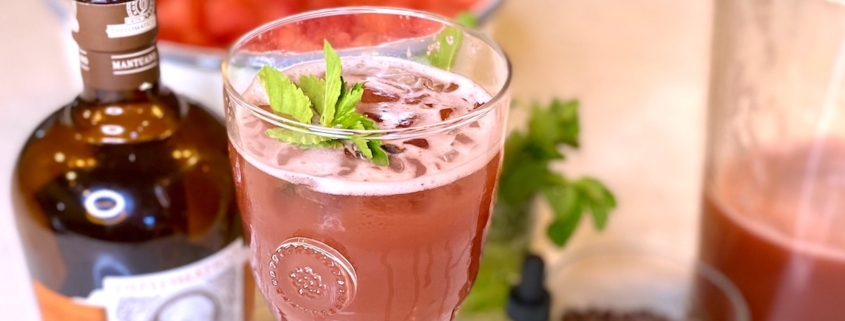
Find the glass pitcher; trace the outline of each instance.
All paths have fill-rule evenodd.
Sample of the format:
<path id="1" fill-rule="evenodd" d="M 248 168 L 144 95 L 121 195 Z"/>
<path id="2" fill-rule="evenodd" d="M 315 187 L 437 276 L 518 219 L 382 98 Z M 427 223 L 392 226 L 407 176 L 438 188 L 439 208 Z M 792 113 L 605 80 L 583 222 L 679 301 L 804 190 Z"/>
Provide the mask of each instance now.
<path id="1" fill-rule="evenodd" d="M 753 320 L 799 320 L 810 321 L 845 320 L 845 306 L 841 302 L 845 295 L 845 82 L 845 1 L 811 0 L 716 0 L 705 185 L 703 195 L 700 258 L 721 271 L 737 285 L 748 302 Z"/>

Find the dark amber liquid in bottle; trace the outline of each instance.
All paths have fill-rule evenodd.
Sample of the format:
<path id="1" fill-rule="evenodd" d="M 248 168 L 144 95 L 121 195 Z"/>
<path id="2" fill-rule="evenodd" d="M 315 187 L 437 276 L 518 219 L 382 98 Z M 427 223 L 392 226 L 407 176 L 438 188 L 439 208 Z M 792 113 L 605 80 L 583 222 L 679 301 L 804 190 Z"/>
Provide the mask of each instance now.
<path id="1" fill-rule="evenodd" d="M 68 297 L 86 297 L 94 290 L 100 288 L 103 277 L 147 274 L 180 267 L 210 256 L 240 237 L 242 231 L 237 214 L 231 173 L 227 158 L 226 131 L 221 122 L 204 109 L 155 86 L 145 91 L 115 92 L 88 90 L 72 103 L 56 111 L 35 130 L 20 154 L 13 178 L 13 195 L 16 216 L 32 278 L 51 290 Z M 245 289 L 248 295 L 252 289 L 247 283 Z"/>
<path id="2" fill-rule="evenodd" d="M 36 128 L 21 150 L 12 179 L 13 206 L 29 269 L 44 321 L 106 321 L 106 312 L 102 307 L 77 305 L 73 298 L 87 299 L 94 291 L 102 290 L 106 278 L 148 275 L 184 267 L 214 255 L 240 240 L 243 232 L 238 215 L 227 149 L 227 134 L 223 123 L 206 110 L 159 85 L 155 48 L 131 34 L 117 36 L 99 49 L 79 52 L 90 66 L 83 66 L 84 90 L 74 101 L 53 113 Z M 152 11 L 153 2 L 139 1 L 124 5 L 126 0 L 91 0 L 80 3 L 122 6 L 110 12 L 127 15 L 125 7 L 135 10 L 134 15 Z M 242 274 L 225 279 L 242 281 L 245 321 L 250 319 L 254 286 L 249 268 L 245 267 Z M 112 61 L 135 59 L 144 72 L 112 70 L 112 63 L 96 64 L 94 58 L 102 60 L 104 54 L 113 54 Z M 219 293 L 221 305 L 241 304 L 232 293 Z M 122 51 L 104 52 L 102 48 L 118 47 L 130 41 L 139 43 Z M 100 77 L 90 84 L 85 79 L 86 73 Z M 92 33 L 79 38 L 92 44 Z M 121 72 L 145 75 L 134 77 L 120 76 Z M 136 315 L 146 315 L 152 311 L 136 311 Z M 232 264 L 247 264 L 245 260 Z"/>

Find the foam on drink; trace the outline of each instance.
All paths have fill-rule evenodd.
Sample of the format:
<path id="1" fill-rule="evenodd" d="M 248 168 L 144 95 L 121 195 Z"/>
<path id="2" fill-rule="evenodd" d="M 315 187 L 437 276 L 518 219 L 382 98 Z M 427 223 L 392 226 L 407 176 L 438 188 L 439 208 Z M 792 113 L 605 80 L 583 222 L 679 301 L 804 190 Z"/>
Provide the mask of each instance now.
<path id="1" fill-rule="evenodd" d="M 383 167 L 358 159 L 347 150 L 340 148 L 303 149 L 268 137 L 264 132 L 273 126 L 260 120 L 245 108 L 237 108 L 235 115 L 240 133 L 232 138 L 237 151 L 250 163 L 268 174 L 292 183 L 307 185 L 319 192 L 348 195 L 382 195 L 410 193 L 445 185 L 467 176 L 485 166 L 498 152 L 503 133 L 495 132 L 497 117 L 482 117 L 470 125 L 412 139 L 393 141 L 382 141 L 391 156 L 391 166 Z M 445 71 L 394 58 L 380 57 L 343 58 L 343 77 L 349 83 L 365 82 L 365 94 L 357 109 L 373 119 L 381 130 L 431 125 L 467 114 L 492 98 L 490 94 L 468 79 Z M 321 61 L 294 66 L 283 71 L 296 82 L 302 74 L 313 74 L 323 77 L 325 64 Z M 242 95 L 248 101 L 255 105 L 267 105 L 268 101 L 262 84 L 257 78 Z"/>

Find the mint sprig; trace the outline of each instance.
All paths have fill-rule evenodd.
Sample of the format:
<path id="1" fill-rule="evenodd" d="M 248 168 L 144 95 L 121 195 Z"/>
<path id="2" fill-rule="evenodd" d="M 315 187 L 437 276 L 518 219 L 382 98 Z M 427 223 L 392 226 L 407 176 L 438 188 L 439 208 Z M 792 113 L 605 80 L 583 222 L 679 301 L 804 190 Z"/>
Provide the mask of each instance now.
<path id="1" fill-rule="evenodd" d="M 528 132 L 516 131 L 509 136 L 505 145 L 505 154 L 498 193 L 497 212 L 498 217 L 494 217 L 494 224 L 498 229 L 494 228 L 491 233 L 509 236 L 522 232 L 524 227 L 504 222 L 519 222 L 535 196 L 544 196 L 554 213 L 554 219 L 547 229 L 548 238 L 559 247 L 565 245 L 575 231 L 585 213 L 591 214 L 594 227 L 602 231 L 607 225 L 609 214 L 617 205 L 615 197 L 606 186 L 595 178 L 587 177 L 572 179 L 551 170 L 550 165 L 565 158 L 562 147 L 578 148 L 579 144 L 580 125 L 578 114 L 579 102 L 555 100 L 547 107 L 533 106 L 532 113 L 528 123 Z"/>
<path id="2" fill-rule="evenodd" d="M 319 78 L 313 75 L 301 75 L 298 86 L 279 70 L 265 65 L 259 72 L 259 78 L 265 88 L 271 108 L 275 114 L 292 119 L 302 124 L 311 124 L 316 121 L 321 126 L 331 128 L 357 130 L 376 130 L 377 128 L 373 121 L 356 110 L 356 106 L 360 102 L 364 91 L 362 82 L 350 86 L 342 77 L 342 61 L 326 39 L 324 43 L 325 71 L 325 78 Z M 306 149 L 313 148 L 337 148 L 344 145 L 344 140 L 280 128 L 266 130 L 268 137 Z M 390 163 L 387 154 L 381 147 L 381 141 L 368 136 L 354 135 L 347 141 L 354 145 L 363 156 L 379 166 L 386 166 Z M 315 121 L 315 114 L 320 116 Z"/>
<path id="3" fill-rule="evenodd" d="M 436 40 L 438 49 L 430 53 L 427 57 L 431 65 L 444 70 L 450 70 L 454 65 L 457 58 L 457 54 L 463 43 L 464 37 L 464 32 L 457 28 L 449 26 L 445 28 L 437 35 Z M 472 12 L 466 11 L 458 15 L 454 21 L 466 27 L 473 28 L 477 27 L 478 23 L 478 18 Z"/>

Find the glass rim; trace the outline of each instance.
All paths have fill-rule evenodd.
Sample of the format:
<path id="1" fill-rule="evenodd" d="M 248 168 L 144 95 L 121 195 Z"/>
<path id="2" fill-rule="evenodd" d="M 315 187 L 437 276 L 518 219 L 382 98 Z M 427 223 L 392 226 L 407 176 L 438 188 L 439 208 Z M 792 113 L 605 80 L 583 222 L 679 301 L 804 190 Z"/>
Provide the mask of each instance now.
<path id="1" fill-rule="evenodd" d="M 225 94 L 236 103 L 247 108 L 251 114 L 274 125 L 297 132 L 332 138 L 345 139 L 353 137 L 366 137 L 370 136 L 383 140 L 394 140 L 407 139 L 430 135 L 454 129 L 471 123 L 504 105 L 501 101 L 507 98 L 508 92 L 512 79 L 512 65 L 507 55 L 497 43 L 484 33 L 464 26 L 451 19 L 435 14 L 417 10 L 400 8 L 367 6 L 350 6 L 309 11 L 281 18 L 264 24 L 243 35 L 227 49 L 225 57 L 222 62 L 221 67 Z M 504 82 L 490 100 L 464 115 L 431 124 L 392 129 L 360 130 L 331 128 L 322 126 L 318 124 L 304 124 L 275 114 L 246 101 L 240 93 L 236 91 L 230 81 L 228 69 L 231 59 L 247 42 L 276 27 L 313 19 L 352 14 L 376 14 L 413 17 L 440 23 L 444 26 L 453 27 L 470 36 L 481 40 L 488 46 L 504 61 L 507 74 Z"/>

